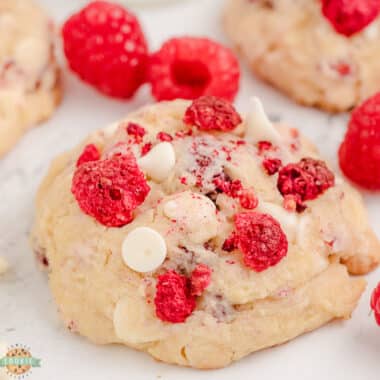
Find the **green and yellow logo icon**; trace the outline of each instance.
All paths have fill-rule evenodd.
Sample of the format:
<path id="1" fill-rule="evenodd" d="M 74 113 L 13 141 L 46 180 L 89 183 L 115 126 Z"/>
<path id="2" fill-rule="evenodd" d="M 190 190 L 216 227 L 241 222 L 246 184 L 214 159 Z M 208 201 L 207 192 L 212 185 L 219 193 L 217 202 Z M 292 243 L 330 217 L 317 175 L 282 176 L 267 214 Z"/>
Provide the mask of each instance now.
<path id="1" fill-rule="evenodd" d="M 29 348 L 23 345 L 16 344 L 9 347 L 4 357 L 0 357 L 0 368 L 3 368 L 7 371 L 8 375 L 16 377 L 20 379 L 30 374 L 32 368 L 36 367 L 40 367 L 41 363 L 41 359 L 33 357 Z"/>

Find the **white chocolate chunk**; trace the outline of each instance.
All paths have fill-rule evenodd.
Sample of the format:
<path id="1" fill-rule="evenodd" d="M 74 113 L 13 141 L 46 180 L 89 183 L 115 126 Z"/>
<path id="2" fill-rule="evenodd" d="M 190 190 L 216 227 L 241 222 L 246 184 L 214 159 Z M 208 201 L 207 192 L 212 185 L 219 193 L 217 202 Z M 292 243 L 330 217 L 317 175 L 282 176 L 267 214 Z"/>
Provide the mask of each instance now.
<path id="1" fill-rule="evenodd" d="M 260 201 L 258 207 L 258 211 L 270 215 L 279 222 L 284 231 L 287 235 L 290 240 L 292 240 L 295 238 L 299 222 L 298 217 L 295 213 L 290 212 L 284 209 L 283 207 L 276 204 Z"/>
<path id="2" fill-rule="evenodd" d="M 4 274 L 9 269 L 9 265 L 7 261 L 2 257 L 0 257 L 0 274 Z"/>
<path id="3" fill-rule="evenodd" d="M 167 253 L 166 243 L 163 237 L 156 231 L 147 227 L 138 227 L 129 233 L 122 243 L 122 257 L 125 264 L 130 268 L 135 271 L 143 273 L 150 272 L 158 268 L 165 260 Z"/>
<path id="4" fill-rule="evenodd" d="M 200 244 L 206 242 L 217 235 L 218 223 L 216 213 L 216 208 L 214 204 L 210 199 L 203 195 L 189 191 L 182 192 L 164 204 L 163 209 L 164 215 L 168 218 L 176 221 L 177 225 L 184 229 L 187 233 L 188 238 L 194 243 Z"/>
<path id="5" fill-rule="evenodd" d="M 167 333 L 166 327 L 153 313 L 154 308 L 148 305 L 144 297 L 137 295 L 133 298 L 127 296 L 118 301 L 114 310 L 113 321 L 116 336 L 123 341 L 130 344 L 138 344 L 156 341 L 164 338 Z"/>
<path id="6" fill-rule="evenodd" d="M 281 143 L 281 137 L 279 133 L 268 118 L 264 110 L 263 106 L 261 102 L 256 96 L 250 99 L 251 105 L 251 109 L 245 121 L 246 125 L 246 130 L 245 137 L 249 142 L 256 143 L 260 141 L 268 141 L 278 145 Z"/>
<path id="7" fill-rule="evenodd" d="M 144 173 L 155 181 L 160 182 L 166 179 L 174 167 L 176 160 L 175 152 L 171 143 L 167 142 L 162 142 L 153 147 L 151 151 L 144 156 L 139 159 L 138 163 L 140 167 Z"/>

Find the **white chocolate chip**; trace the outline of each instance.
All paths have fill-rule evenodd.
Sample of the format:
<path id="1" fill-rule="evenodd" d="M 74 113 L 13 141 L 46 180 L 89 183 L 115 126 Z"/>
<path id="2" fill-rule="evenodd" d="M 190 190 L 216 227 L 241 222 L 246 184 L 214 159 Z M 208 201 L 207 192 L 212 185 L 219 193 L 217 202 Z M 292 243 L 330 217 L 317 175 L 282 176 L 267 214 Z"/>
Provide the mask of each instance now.
<path id="1" fill-rule="evenodd" d="M 167 142 L 162 142 L 153 147 L 149 153 L 139 159 L 138 163 L 143 172 L 148 176 L 154 180 L 160 182 L 166 179 L 174 167 L 176 160 L 175 152 L 171 143 Z"/>
<path id="2" fill-rule="evenodd" d="M 208 198 L 206 196 L 189 191 L 187 191 L 179 194 L 174 198 L 165 203 L 163 207 L 163 212 L 166 217 L 172 220 L 175 220 L 178 226 L 186 230 L 188 238 L 194 243 L 200 244 L 209 240 L 217 235 L 218 222 L 216 215 L 216 208 L 213 202 Z"/>
<path id="3" fill-rule="evenodd" d="M 263 106 L 261 102 L 258 98 L 254 97 L 250 99 L 251 105 L 251 109 L 246 119 L 246 130 L 245 137 L 247 141 L 254 143 L 261 141 L 268 141 L 278 145 L 281 143 L 281 137 L 279 133 L 268 118 L 264 110 Z"/>
<path id="4" fill-rule="evenodd" d="M 150 272 L 158 268 L 165 260 L 167 253 L 167 247 L 164 238 L 156 231 L 147 227 L 138 227 L 129 233 L 122 243 L 122 257 L 125 264 L 133 270 L 141 273 Z"/>
<path id="5" fill-rule="evenodd" d="M 270 215 L 278 221 L 286 234 L 287 234 L 288 238 L 292 240 L 295 238 L 299 222 L 298 217 L 294 212 L 290 212 L 283 208 L 283 207 L 276 204 L 260 201 L 258 207 L 258 211 L 265 213 Z"/>
<path id="6" fill-rule="evenodd" d="M 0 274 L 4 274 L 8 270 L 9 266 L 8 262 L 2 257 L 0 257 Z"/>
<path id="7" fill-rule="evenodd" d="M 153 313 L 154 308 L 148 305 L 145 299 L 139 295 L 126 296 L 117 302 L 114 312 L 113 318 L 113 322 L 116 336 L 124 342 L 132 344 L 138 344 L 156 341 L 164 338 L 167 333 L 166 327 Z"/>

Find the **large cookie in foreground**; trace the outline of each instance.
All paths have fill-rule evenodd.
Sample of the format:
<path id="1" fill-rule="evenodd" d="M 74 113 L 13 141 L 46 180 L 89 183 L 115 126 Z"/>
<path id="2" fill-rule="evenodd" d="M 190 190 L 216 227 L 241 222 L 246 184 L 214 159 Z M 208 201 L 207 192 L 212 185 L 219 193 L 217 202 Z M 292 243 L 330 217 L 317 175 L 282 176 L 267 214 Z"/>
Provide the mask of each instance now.
<path id="1" fill-rule="evenodd" d="M 336 112 L 347 111 L 378 91 L 380 87 L 380 16 L 376 17 L 364 28 L 349 36 L 339 33 L 322 13 L 322 0 L 228 0 L 224 15 L 224 25 L 226 32 L 233 42 L 246 58 L 254 73 L 302 104 L 319 107 L 325 110 Z M 361 22 L 357 14 L 351 24 Z M 352 7 L 359 7 L 359 2 L 353 2 Z M 363 2 L 362 11 L 367 9 Z M 342 1 L 342 5 L 351 3 Z"/>
<path id="2" fill-rule="evenodd" d="M 61 92 L 58 67 L 54 55 L 53 49 L 54 28 L 46 14 L 31 0 L 0 0 L 0 157 L 10 150 L 28 129 L 50 117 L 60 100 Z"/>
<path id="3" fill-rule="evenodd" d="M 62 319 L 69 329 L 99 344 L 122 343 L 143 351 L 164 362 L 201 368 L 222 367 L 254 351 L 282 343 L 335 319 L 349 318 L 365 287 L 365 280 L 348 275 L 366 273 L 378 265 L 380 246 L 369 225 L 360 195 L 321 161 L 314 147 L 295 130 L 284 125 L 271 125 L 258 100 L 254 99 L 250 113 L 244 121 L 228 102 L 205 96 L 192 103 L 180 100 L 146 107 L 132 114 L 124 120 L 92 134 L 83 144 L 56 159 L 39 190 L 36 217 L 32 240 L 36 252 L 49 271 L 50 285 Z"/>

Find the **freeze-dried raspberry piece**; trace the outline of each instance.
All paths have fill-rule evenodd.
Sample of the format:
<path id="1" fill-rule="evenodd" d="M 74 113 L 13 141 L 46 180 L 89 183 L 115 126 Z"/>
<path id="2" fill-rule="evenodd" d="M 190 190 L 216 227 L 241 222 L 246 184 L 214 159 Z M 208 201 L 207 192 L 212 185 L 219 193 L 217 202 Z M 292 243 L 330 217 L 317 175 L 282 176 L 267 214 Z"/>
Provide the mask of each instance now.
<path id="1" fill-rule="evenodd" d="M 212 271 L 207 265 L 203 264 L 198 264 L 191 274 L 190 283 L 191 281 L 191 294 L 194 296 L 201 296 L 204 291 L 209 285 L 210 284 Z"/>
<path id="2" fill-rule="evenodd" d="M 139 205 L 143 203 L 150 190 L 143 174 L 138 167 L 136 160 L 132 153 L 116 154 L 104 160 L 87 162 L 79 166 L 74 173 L 72 184 L 72 192 L 76 199 L 82 211 L 91 216 L 104 225 L 111 227 L 118 227 L 130 223 L 133 219 L 133 212 Z"/>
<path id="3" fill-rule="evenodd" d="M 224 242 L 222 246 L 222 250 L 227 251 L 225 252 L 230 252 L 234 251 L 237 247 L 236 246 L 236 234 L 234 233 L 232 233 Z"/>
<path id="4" fill-rule="evenodd" d="M 267 141 L 260 141 L 257 143 L 257 147 L 259 155 L 261 155 L 266 152 L 269 151 L 275 150 L 275 148 L 271 142 Z"/>
<path id="5" fill-rule="evenodd" d="M 256 208 L 258 204 L 258 200 L 255 195 L 253 189 L 244 189 L 242 184 L 240 180 L 232 180 L 228 178 L 224 178 L 223 176 L 219 176 L 214 179 L 213 182 L 217 191 L 223 193 L 232 198 L 239 199 L 240 206 L 246 209 L 252 209 Z"/>
<path id="6" fill-rule="evenodd" d="M 360 185 L 371 190 L 380 190 L 380 91 L 353 111 L 347 132 L 339 151 L 339 158 L 340 166 L 345 175 L 351 180 Z"/>
<path id="7" fill-rule="evenodd" d="M 251 210 L 256 208 L 258 205 L 258 200 L 254 193 L 253 189 L 244 189 L 239 193 L 238 197 L 241 207 Z"/>
<path id="8" fill-rule="evenodd" d="M 323 161 L 312 159 L 314 158 L 303 158 L 300 162 L 289 164 L 280 170 L 277 185 L 280 192 L 283 196 L 293 195 L 299 206 L 302 207 L 302 202 L 315 199 L 329 188 L 334 186 L 335 180 L 334 174 L 331 172 Z"/>
<path id="9" fill-rule="evenodd" d="M 149 142 L 145 144 L 144 144 L 141 149 L 141 155 L 143 156 L 147 154 L 151 150 L 153 145 L 151 145 L 153 144 Z"/>
<path id="10" fill-rule="evenodd" d="M 180 323 L 185 321 L 192 313 L 196 306 L 195 297 L 191 295 L 191 285 L 189 280 L 185 276 L 181 275 L 176 272 L 171 270 L 158 277 L 158 281 L 156 287 L 156 294 L 154 300 L 156 308 L 156 316 L 163 321 L 174 323 Z"/>
<path id="11" fill-rule="evenodd" d="M 378 16 L 380 11 L 380 4 L 379 0 L 322 0 L 322 13 L 330 22 L 337 32 L 348 37 L 362 30 Z"/>
<path id="12" fill-rule="evenodd" d="M 287 255 L 288 247 L 288 243 L 287 238 L 280 225 L 272 216 L 265 214 L 254 212 L 239 213 L 235 217 L 235 243 L 242 252 L 245 265 L 257 272 L 261 272 L 278 263 Z"/>
<path id="13" fill-rule="evenodd" d="M 146 134 L 146 130 L 138 124 L 130 122 L 127 126 L 126 129 L 128 135 L 134 137 L 136 143 L 140 143 L 145 135 Z"/>
<path id="14" fill-rule="evenodd" d="M 271 176 L 272 175 L 276 174 L 278 172 L 282 165 L 282 161 L 280 159 L 272 158 L 265 158 L 262 164 L 267 174 Z"/>
<path id="15" fill-rule="evenodd" d="M 239 87 L 240 73 L 239 63 L 232 51 L 216 42 L 206 38 L 190 37 L 184 37 L 180 38 L 173 38 L 165 42 L 159 50 L 151 55 L 148 70 L 148 79 L 152 87 L 152 94 L 157 100 L 188 99 L 195 99 L 203 95 L 211 95 L 220 97 L 232 101 L 237 93 Z"/>
<path id="16" fill-rule="evenodd" d="M 242 118 L 231 103 L 223 99 L 212 96 L 203 96 L 193 101 L 186 111 L 184 118 L 184 123 L 188 125 L 195 126 L 201 130 L 207 131 L 211 130 L 224 131 L 226 132 L 235 129 L 242 122 Z"/>
<path id="17" fill-rule="evenodd" d="M 83 164 L 83 163 L 92 161 L 96 161 L 100 159 L 100 153 L 97 147 L 93 144 L 89 144 L 84 147 L 83 151 L 79 157 L 77 161 L 76 166 L 78 167 Z"/>
<path id="18" fill-rule="evenodd" d="M 378 325 L 380 326 L 380 282 L 377 287 L 374 290 L 372 294 L 371 301 L 371 308 L 374 312 L 375 319 Z"/>
<path id="19" fill-rule="evenodd" d="M 162 131 L 158 133 L 156 137 L 159 140 L 163 142 L 171 142 L 173 139 L 173 137 L 169 134 L 165 132 Z"/>

